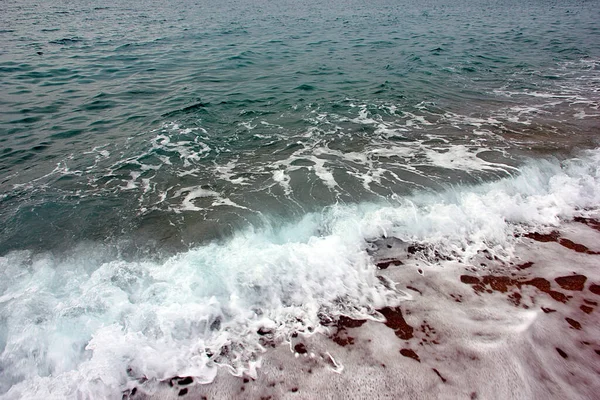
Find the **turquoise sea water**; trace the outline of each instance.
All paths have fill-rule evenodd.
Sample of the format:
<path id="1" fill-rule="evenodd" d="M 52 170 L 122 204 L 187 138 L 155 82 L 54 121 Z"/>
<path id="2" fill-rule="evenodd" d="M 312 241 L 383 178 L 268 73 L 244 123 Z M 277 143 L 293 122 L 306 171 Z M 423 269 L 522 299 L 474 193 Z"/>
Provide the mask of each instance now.
<path id="1" fill-rule="evenodd" d="M 486 223 L 467 216 L 442 230 L 437 219 L 422 219 L 439 205 L 454 204 L 468 215 L 469 206 L 457 200 L 466 191 L 504 190 L 513 209 L 495 211 L 493 220 L 540 225 L 583 208 L 597 208 L 597 148 L 600 123 L 600 9 L 596 1 L 379 1 L 371 2 L 161 1 L 25 1 L 0 3 L 0 256 L 4 283 L 0 284 L 0 371 L 0 395 L 16 396 L 42 378 L 55 383 L 57 393 L 75 393 L 85 379 L 75 376 L 93 363 L 90 338 L 139 332 L 140 349 L 156 345 L 155 352 L 176 352 L 202 339 L 207 347 L 220 348 L 214 332 L 242 336 L 257 323 L 251 311 L 288 333 L 291 322 L 277 314 L 281 307 L 296 307 L 303 325 L 316 324 L 314 310 L 324 306 L 334 314 L 365 312 L 397 300 L 375 279 L 365 251 L 367 241 L 388 229 L 403 237 L 426 241 L 436 231 L 470 245 L 504 239 L 468 236 Z M 557 198 L 556 178 L 563 173 L 573 180 L 573 198 L 552 208 L 546 203 L 528 207 L 541 214 L 512 219 L 523 201 L 535 202 L 536 196 Z M 126 387 L 128 366 L 124 362 L 113 383 L 81 393 L 112 393 Z M 139 369 L 150 356 L 132 345 L 126 358 Z M 254 353 L 241 351 L 238 359 L 220 361 L 243 369 Z M 174 303 L 196 306 L 192 314 L 174 316 Z M 344 288 L 319 286 L 325 276 L 339 277 Z M 337 261 L 336 266 L 324 268 L 311 254 Z M 156 370 L 156 376 L 181 374 L 178 369 Z M 205 360 L 192 366 L 208 377 Z M 243 299 L 239 305 L 226 304 L 233 294 Z M 14 339 L 21 334 L 33 338 L 27 345 Z M 348 298 L 348 307 L 339 309 L 337 298 Z M 300 267 L 302 285 L 291 278 Z M 564 173 L 560 166 L 582 163 Z M 202 328 L 191 323 L 192 319 L 205 321 Z M 270 301 L 255 295 L 270 292 Z M 110 310 L 109 304 L 127 304 Z"/>
<path id="2" fill-rule="evenodd" d="M 256 219 L 258 213 L 296 217 L 337 201 L 355 202 L 431 188 L 435 190 L 447 182 L 475 182 L 504 176 L 525 156 L 541 156 L 596 146 L 600 41 L 595 2 L 455 2 L 433 1 L 420 4 L 381 1 L 371 4 L 336 2 L 268 2 L 172 3 L 138 2 L 15 3 L 2 5 L 1 62 L 2 154 L 0 160 L 2 207 L 0 249 L 50 248 L 87 239 L 100 240 L 141 233 L 145 240 L 156 238 L 189 244 L 221 236 Z M 443 152 L 458 144 L 473 157 L 501 164 L 450 169 L 427 157 L 427 152 Z M 220 194 L 215 207 L 213 196 L 190 201 L 203 211 L 180 214 L 188 187 L 200 187 Z M 407 155 L 385 149 L 412 149 Z"/>

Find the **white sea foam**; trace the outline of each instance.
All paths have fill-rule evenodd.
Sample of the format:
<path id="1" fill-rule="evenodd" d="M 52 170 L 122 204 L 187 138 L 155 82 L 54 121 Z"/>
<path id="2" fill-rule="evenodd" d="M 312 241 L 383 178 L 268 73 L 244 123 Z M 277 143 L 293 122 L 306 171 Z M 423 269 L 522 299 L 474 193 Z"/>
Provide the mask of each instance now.
<path id="1" fill-rule="evenodd" d="M 428 185 L 436 186 L 454 173 L 443 169 L 462 171 L 461 177 L 480 179 L 482 173 L 511 172 L 514 168 L 498 160 L 506 159 L 519 163 L 507 150 L 511 148 L 495 130 L 502 127 L 501 121 L 491 118 L 474 118 L 451 113 L 439 114 L 427 110 L 428 104 L 421 104 L 407 111 L 400 110 L 394 104 L 367 104 L 358 102 L 341 114 L 308 107 L 311 126 L 297 132 L 281 133 L 277 124 L 255 122 L 259 129 L 253 137 L 272 140 L 260 145 L 260 155 L 253 146 L 226 154 L 217 146 L 212 147 L 214 133 L 200 127 L 189 128 L 177 123 L 168 123 L 146 134 L 148 138 L 143 144 L 133 143 L 95 147 L 88 152 L 93 155 L 80 168 L 75 154 L 58 163 L 54 171 L 30 182 L 18 184 L 15 189 L 33 192 L 62 176 L 69 175 L 85 178 L 76 181 L 82 192 L 113 196 L 120 191 L 127 191 L 126 196 L 136 196 L 137 214 L 151 210 L 185 212 L 213 212 L 215 207 L 236 204 L 243 208 L 250 205 L 236 194 L 236 186 L 243 186 L 245 192 L 260 191 L 267 187 L 281 187 L 287 200 L 299 206 L 306 183 L 315 184 L 315 196 L 331 199 L 364 194 L 379 197 L 390 193 L 390 184 L 405 183 L 408 188 L 420 188 Z M 221 197 L 213 201 L 203 201 L 198 197 L 183 197 L 166 190 L 166 186 L 183 187 L 171 180 L 182 177 L 182 186 L 202 185 L 212 188 L 219 187 Z M 459 130 L 465 138 L 458 143 L 437 132 L 440 125 Z M 356 131 L 356 124 L 373 130 L 367 140 L 346 141 L 355 136 L 366 140 L 365 131 Z M 499 152 L 503 157 L 478 157 L 482 152 Z M 352 143 L 348 148 L 339 143 Z M 284 143 L 290 147 L 279 148 Z"/>
<path id="2" fill-rule="evenodd" d="M 133 189 L 138 187 L 136 180 L 140 177 L 141 173 L 142 172 L 135 171 L 131 171 L 129 175 L 130 175 L 131 179 L 127 181 L 125 186 L 120 187 L 124 190 L 128 190 Z"/>
<path id="3" fill-rule="evenodd" d="M 432 165 L 439 167 L 450 169 L 457 169 L 465 171 L 482 170 L 500 170 L 504 171 L 508 169 L 512 169 L 512 167 L 502 164 L 488 162 L 478 157 L 478 154 L 488 149 L 482 148 L 471 149 L 463 145 L 455 145 L 448 148 L 432 148 L 425 151 L 426 156 Z"/>
<path id="4" fill-rule="evenodd" d="M 187 193 L 184 197 L 179 208 L 180 211 L 199 211 L 203 209 L 195 205 L 193 200 L 200 198 L 211 197 L 218 197 L 218 193 L 210 190 L 199 187 L 186 187 L 176 191 L 173 197 L 176 198 L 180 197 L 182 194 Z"/>
<path id="5" fill-rule="evenodd" d="M 278 337 L 285 337 L 295 331 L 317 331 L 319 326 L 318 313 L 325 307 L 333 314 L 341 312 L 365 316 L 373 312 L 373 308 L 396 302 L 403 297 L 385 288 L 375 277 L 373 268 L 357 240 L 348 234 L 308 238 L 298 231 L 300 241 L 292 241 L 293 231 L 275 237 L 251 232 L 239 234 L 225 245 L 212 245 L 199 248 L 172 258 L 163 263 L 111 261 L 99 262 L 81 255 L 75 260 L 58 261 L 46 256 L 33 256 L 27 253 L 14 253 L 2 259 L 3 281 L 2 316 L 7 328 L 2 359 L 3 369 L 12 371 L 3 378 L 3 392 L 26 376 L 6 394 L 6 398 L 39 398 L 45 396 L 97 398 L 117 396 L 134 378 L 163 379 L 179 374 L 196 375 L 202 381 L 210 381 L 214 376 L 216 365 L 221 363 L 235 373 L 250 372 L 262 350 L 257 328 L 274 328 Z M 226 347 L 228 355 L 209 361 L 208 354 L 219 355 Z"/>
<path id="6" fill-rule="evenodd" d="M 161 261 L 126 261 L 115 258 L 98 246 L 80 247 L 67 256 L 13 252 L 0 259 L 0 336 L 2 377 L 0 383 L 1 398 L 113 398 L 142 379 L 152 382 L 178 375 L 194 375 L 199 382 L 211 382 L 219 365 L 235 374 L 256 375 L 264 349 L 258 329 L 270 330 L 276 343 L 288 340 L 294 332 L 312 333 L 325 332 L 318 315 L 344 315 L 382 320 L 376 309 L 397 304 L 410 297 L 377 278 L 374 262 L 369 254 L 370 242 L 385 237 L 427 245 L 432 253 L 467 263 L 483 250 L 502 260 L 511 260 L 519 243 L 518 234 L 533 229 L 559 225 L 561 220 L 596 211 L 600 200 L 600 150 L 591 151 L 561 163 L 539 161 L 523 168 L 517 176 L 475 187 L 456 187 L 443 193 L 418 195 L 383 204 L 336 205 L 279 228 L 264 228 L 239 232 L 226 241 L 201 246 Z M 182 209 L 198 210 L 195 200 L 207 197 L 222 203 L 217 192 L 197 187 L 185 187 L 174 192 L 182 201 Z M 435 272 L 435 264 L 425 250 L 422 262 L 431 264 L 428 274 Z M 527 317 L 516 329 L 526 329 Z"/>
<path id="7" fill-rule="evenodd" d="M 233 177 L 237 175 L 233 171 L 237 165 L 236 161 L 231 161 L 224 165 L 216 165 L 214 170 L 218 172 L 218 177 L 232 183 L 236 185 L 248 185 L 247 180 L 247 178 L 241 177 Z"/>
<path id="8" fill-rule="evenodd" d="M 290 195 L 291 193 L 290 181 L 291 177 L 284 172 L 286 171 L 280 170 L 276 170 L 274 171 L 273 172 L 273 180 L 281 185 L 284 190 L 286 195 Z"/>
<path id="9" fill-rule="evenodd" d="M 439 265 L 427 266 L 416 260 L 410 260 L 401 266 L 381 271 L 415 296 L 400 306 L 407 325 L 414 328 L 411 339 L 403 340 L 385 325 L 370 321 L 358 328 L 349 328 L 346 333 L 354 343 L 341 347 L 322 335 L 300 336 L 289 346 L 282 346 L 266 354 L 256 381 L 245 383 L 222 372 L 212 385 L 190 387 L 189 397 L 264 398 L 313 398 L 316 394 L 323 398 L 397 398 L 399 393 L 410 399 L 573 399 L 592 399 L 600 388 L 597 356 L 599 316 L 596 310 L 587 315 L 577 307 L 596 296 L 586 289 L 582 291 L 564 291 L 553 279 L 577 272 L 588 277 L 588 282 L 599 282 L 600 277 L 595 256 L 578 254 L 555 243 L 540 244 L 530 240 L 522 240 L 517 250 L 519 257 L 534 264 L 525 271 L 501 266 L 501 262 L 486 261 L 490 267 L 475 269 L 473 265 L 445 261 L 441 269 Z M 521 281 L 538 277 L 557 289 L 569 294 L 571 298 L 565 305 L 532 287 L 510 288 L 507 293 L 478 293 L 460 279 L 463 274 L 474 277 L 481 275 L 518 276 Z M 585 237 L 595 239 L 593 250 L 599 250 L 600 233 L 583 226 L 575 241 Z M 160 388 L 152 398 L 176 398 L 179 388 L 174 391 L 165 385 L 165 390 Z M 301 343 L 309 354 L 293 357 L 294 343 Z M 337 366 L 343 368 L 342 373 L 335 373 L 325 357 L 333 357 Z M 571 328 L 565 317 L 581 321 L 581 330 Z M 413 350 L 415 359 L 398 351 Z M 560 227 L 569 230 L 578 224 L 566 223 Z"/>

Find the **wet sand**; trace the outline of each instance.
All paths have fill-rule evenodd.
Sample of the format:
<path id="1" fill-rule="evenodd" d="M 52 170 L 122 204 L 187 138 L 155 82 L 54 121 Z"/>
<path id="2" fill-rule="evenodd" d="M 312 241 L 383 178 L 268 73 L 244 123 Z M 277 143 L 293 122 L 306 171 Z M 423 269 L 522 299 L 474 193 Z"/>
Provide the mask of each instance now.
<path id="1" fill-rule="evenodd" d="M 462 399 L 593 399 L 600 393 L 600 320 L 598 309 L 600 298 L 600 221 L 588 218 L 577 218 L 545 232 L 528 232 L 519 238 L 516 257 L 511 262 L 503 262 L 483 252 L 466 264 L 452 260 L 426 259 L 430 249 L 384 239 L 372 257 L 381 277 L 413 297 L 398 307 L 388 307 L 378 310 L 385 319 L 380 322 L 342 317 L 336 320 L 323 316 L 324 332 L 308 336 L 297 335 L 281 345 L 270 340 L 269 331 L 263 331 L 265 352 L 255 376 L 234 377 L 221 367 L 214 382 L 208 385 L 197 384 L 192 377 L 177 377 L 154 383 L 143 382 L 123 394 L 126 399 L 216 399 L 229 398 L 252 399 L 344 399 L 348 398 L 423 399 L 451 398 Z"/>

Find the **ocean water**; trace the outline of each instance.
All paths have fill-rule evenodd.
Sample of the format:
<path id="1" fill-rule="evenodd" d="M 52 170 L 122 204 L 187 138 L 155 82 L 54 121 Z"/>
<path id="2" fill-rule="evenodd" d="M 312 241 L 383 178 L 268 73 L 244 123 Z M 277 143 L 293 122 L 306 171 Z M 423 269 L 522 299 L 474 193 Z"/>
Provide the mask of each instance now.
<path id="1" fill-rule="evenodd" d="M 260 378 L 262 357 L 269 352 L 264 332 L 277 347 L 300 336 L 327 335 L 327 322 L 348 316 L 383 325 L 382 309 L 401 306 L 413 298 L 398 280 L 382 275 L 376 263 L 413 254 L 431 280 L 446 261 L 476 269 L 481 253 L 509 266 L 520 260 L 524 234 L 561 228 L 575 219 L 592 220 L 600 215 L 600 9 L 596 1 L 421 1 L 329 2 L 203 1 L 25 1 L 0 3 L 0 398 L 113 398 L 156 393 L 152 386 L 176 376 L 189 376 L 207 388 L 221 372 Z M 322 350 L 334 361 L 335 342 Z M 592 250 L 581 263 L 597 264 Z M 325 365 L 343 374 L 342 367 L 333 361 Z"/>

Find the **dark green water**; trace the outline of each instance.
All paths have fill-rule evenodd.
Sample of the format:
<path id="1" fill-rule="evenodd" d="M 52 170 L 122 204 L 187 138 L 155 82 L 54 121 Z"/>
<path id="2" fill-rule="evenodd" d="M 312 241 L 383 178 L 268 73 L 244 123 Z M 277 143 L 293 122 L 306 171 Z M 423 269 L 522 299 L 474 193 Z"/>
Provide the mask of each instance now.
<path id="1" fill-rule="evenodd" d="M 296 333 L 320 331 L 322 316 L 374 317 L 377 308 L 396 305 L 405 298 L 376 278 L 372 244 L 383 236 L 417 244 L 449 259 L 468 260 L 483 250 L 509 263 L 519 233 L 596 211 L 600 200 L 600 8 L 597 1 L 477 1 L 473 0 L 375 1 L 50 1 L 0 2 L 0 398 L 118 398 L 143 378 L 152 383 L 186 373 L 209 383 L 223 364 L 241 375 L 263 350 L 256 330 L 271 326 L 280 342 Z"/>
<path id="2" fill-rule="evenodd" d="M 600 52 L 599 12 L 594 2 L 522 2 L 430 1 L 416 5 L 407 2 L 379 1 L 371 4 L 339 2 L 145 2 L 24 2 L 3 4 L 0 42 L 1 122 L 0 180 L 1 184 L 0 253 L 19 248 L 50 249 L 87 239 L 100 240 L 131 235 L 171 246 L 216 238 L 264 217 L 297 217 L 337 201 L 354 202 L 436 188 L 448 182 L 472 183 L 507 175 L 523 156 L 570 152 L 574 148 L 595 146 L 598 123 L 598 63 Z M 475 162 L 452 169 L 427 155 L 460 146 Z M 220 195 L 182 201 L 197 186 Z M 496 164 L 475 165 L 480 158 Z"/>

